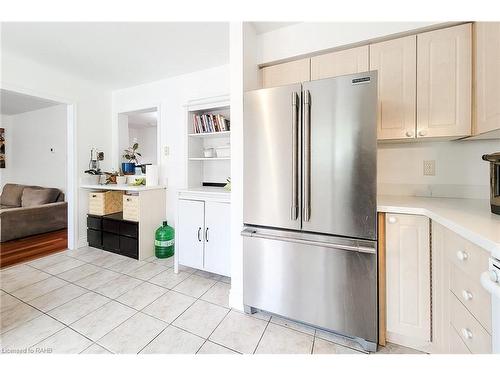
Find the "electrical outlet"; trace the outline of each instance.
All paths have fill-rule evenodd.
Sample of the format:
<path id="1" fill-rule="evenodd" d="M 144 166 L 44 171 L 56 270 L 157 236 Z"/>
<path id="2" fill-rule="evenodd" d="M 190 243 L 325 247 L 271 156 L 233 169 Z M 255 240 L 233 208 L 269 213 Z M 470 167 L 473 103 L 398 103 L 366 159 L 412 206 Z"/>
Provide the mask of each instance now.
<path id="1" fill-rule="evenodd" d="M 169 156 L 169 146 L 165 146 L 164 149 L 164 154 L 165 156 Z"/>
<path id="2" fill-rule="evenodd" d="M 423 163 L 423 175 L 426 176 L 435 176 L 436 174 L 436 165 L 435 160 L 424 160 Z"/>

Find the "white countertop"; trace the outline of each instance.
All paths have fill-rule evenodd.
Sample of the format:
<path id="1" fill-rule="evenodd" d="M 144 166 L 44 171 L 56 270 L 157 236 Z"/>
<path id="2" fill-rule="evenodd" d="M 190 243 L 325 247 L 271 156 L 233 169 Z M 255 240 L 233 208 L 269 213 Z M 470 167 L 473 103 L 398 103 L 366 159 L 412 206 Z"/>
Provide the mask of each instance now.
<path id="1" fill-rule="evenodd" d="M 226 200 L 230 200 L 231 196 L 231 192 L 226 190 L 222 187 L 195 187 L 197 188 L 192 188 L 180 189 L 178 192 L 180 196 L 190 195 L 195 196 L 197 195 L 207 197 L 217 198 Z"/>
<path id="2" fill-rule="evenodd" d="M 108 190 L 129 191 L 138 192 L 143 191 L 163 189 L 166 189 L 166 186 L 161 185 L 153 186 L 148 186 L 142 185 L 136 186 L 123 184 L 123 185 L 114 184 L 102 185 L 98 184 L 92 185 L 80 185 L 80 188 L 84 189 L 95 190 Z"/>
<path id="3" fill-rule="evenodd" d="M 486 250 L 491 252 L 493 256 L 500 258 L 500 215 L 496 215 L 490 212 L 490 200 L 445 198 L 411 197 L 397 196 L 378 196 L 378 211 L 382 212 L 424 215 L 453 231 L 475 244 Z"/>

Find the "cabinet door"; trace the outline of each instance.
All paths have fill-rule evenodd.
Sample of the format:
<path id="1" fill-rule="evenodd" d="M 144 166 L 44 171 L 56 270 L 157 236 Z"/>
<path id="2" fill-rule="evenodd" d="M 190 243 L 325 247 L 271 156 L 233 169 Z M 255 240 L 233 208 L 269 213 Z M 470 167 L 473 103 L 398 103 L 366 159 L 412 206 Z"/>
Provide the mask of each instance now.
<path id="1" fill-rule="evenodd" d="M 392 342 L 416 348 L 424 351 L 431 340 L 431 319 L 430 250 L 429 219 L 422 216 L 412 215 L 386 214 L 386 274 L 387 296 L 387 339 Z"/>
<path id="2" fill-rule="evenodd" d="M 178 226 L 177 230 L 178 242 L 178 249 L 179 263 L 186 266 L 201 269 L 203 268 L 203 251 L 204 245 L 203 241 L 204 221 L 204 202 L 200 201 L 179 199 L 178 208 Z"/>
<path id="3" fill-rule="evenodd" d="M 266 88 L 291 84 L 304 82 L 310 80 L 310 58 L 298 60 L 263 68 L 262 70 L 263 88 Z"/>
<path id="4" fill-rule="evenodd" d="M 205 237 L 204 270 L 226 276 L 230 276 L 230 203 L 212 202 L 209 201 L 205 203 Z"/>
<path id="5" fill-rule="evenodd" d="M 333 77 L 350 74 L 365 72 L 369 70 L 369 46 L 362 46 L 356 48 L 325 54 L 311 58 L 311 80 L 314 80 Z"/>
<path id="6" fill-rule="evenodd" d="M 471 135 L 471 94 L 472 56 L 471 23 L 425 33 L 417 35 L 417 137 L 459 137 Z"/>
<path id="7" fill-rule="evenodd" d="M 409 36 L 370 45 L 370 70 L 378 70 L 378 115 L 377 127 L 379 140 L 414 138 L 416 127 L 416 36 Z"/>
<path id="8" fill-rule="evenodd" d="M 475 129 L 474 134 L 479 134 L 494 130 L 500 129 L 500 22 L 478 22 L 474 24 L 475 34 L 475 96 L 476 109 L 475 118 Z"/>

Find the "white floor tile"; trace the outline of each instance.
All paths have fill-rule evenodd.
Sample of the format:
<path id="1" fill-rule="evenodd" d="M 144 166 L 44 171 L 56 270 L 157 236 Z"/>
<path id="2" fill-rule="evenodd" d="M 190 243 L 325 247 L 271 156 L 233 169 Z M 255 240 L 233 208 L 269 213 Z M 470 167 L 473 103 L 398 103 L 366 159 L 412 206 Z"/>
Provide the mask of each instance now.
<path id="1" fill-rule="evenodd" d="M 134 288 L 140 285 L 143 281 L 126 275 L 122 275 L 115 279 L 114 279 L 109 283 L 102 285 L 95 289 L 95 292 L 99 293 L 111 299 L 115 299 Z"/>
<path id="2" fill-rule="evenodd" d="M 167 268 L 173 267 L 174 265 L 174 257 L 164 258 L 163 259 L 157 258 L 153 256 L 154 257 L 151 257 L 149 261 L 163 266 Z"/>
<path id="3" fill-rule="evenodd" d="M 202 345 L 205 340 L 199 337 L 187 332 L 173 326 L 169 326 L 157 337 L 142 350 L 140 354 L 195 354 Z"/>
<path id="4" fill-rule="evenodd" d="M 78 267 L 73 268 L 57 275 L 57 277 L 65 280 L 71 282 L 76 282 L 76 281 L 96 273 L 102 269 L 94 265 L 86 263 Z"/>
<path id="5" fill-rule="evenodd" d="M 83 261 L 70 257 L 65 256 L 66 259 L 62 261 L 50 266 L 43 269 L 46 272 L 55 275 L 57 275 L 64 272 L 83 265 L 85 264 Z"/>
<path id="6" fill-rule="evenodd" d="M 201 337 L 208 338 L 213 331 L 224 318 L 227 314 L 229 310 L 220 306 L 209 303 L 204 301 L 198 300 L 172 323 L 174 325 L 180 328 L 182 328 Z"/>
<path id="7" fill-rule="evenodd" d="M 346 347 L 334 343 L 320 338 L 316 336 L 314 344 L 313 354 L 363 354 L 362 352 Z"/>
<path id="8" fill-rule="evenodd" d="M 173 290 L 189 295 L 196 298 L 200 297 L 213 286 L 217 281 L 209 279 L 196 275 L 191 275 L 182 282 L 173 288 Z"/>
<path id="9" fill-rule="evenodd" d="M 46 256 L 45 256 L 26 263 L 30 266 L 38 269 L 43 270 L 60 262 L 67 260 L 68 258 L 64 253 L 58 253 Z"/>
<path id="10" fill-rule="evenodd" d="M 112 281 L 120 276 L 120 274 L 109 270 L 104 269 L 100 269 L 99 271 L 95 273 L 74 282 L 76 284 L 90 290 L 94 290 L 103 285 L 111 283 Z"/>
<path id="11" fill-rule="evenodd" d="M 146 264 L 146 262 L 133 259 L 129 258 L 125 258 L 125 259 L 107 268 L 116 272 L 127 274 L 142 266 Z"/>
<path id="12" fill-rule="evenodd" d="M 2 311 L 0 319 L 0 333 L 3 333 L 21 325 L 26 322 L 35 318 L 43 314 L 38 310 L 32 307 L 27 304 L 21 302 L 21 303 L 16 304 L 11 308 L 7 310 Z"/>
<path id="13" fill-rule="evenodd" d="M 364 350 L 360 343 L 349 338 L 330 332 L 318 329 L 316 331 L 316 337 L 338 344 L 342 346 L 354 349 L 360 351 L 364 352 Z"/>
<path id="14" fill-rule="evenodd" d="M 31 348 L 35 353 L 66 354 L 78 354 L 90 346 L 93 342 L 69 328 L 65 328 L 35 345 Z"/>
<path id="15" fill-rule="evenodd" d="M 221 275 L 216 274 L 209 272 L 201 270 L 197 270 L 194 274 L 199 276 L 207 278 L 213 280 L 219 281 L 222 277 Z"/>
<path id="16" fill-rule="evenodd" d="M 87 292 L 86 290 L 78 286 L 71 284 L 67 284 L 67 285 L 43 295 L 30 301 L 31 305 L 45 312 L 49 311 L 79 296 Z"/>
<path id="17" fill-rule="evenodd" d="M 136 313 L 136 311 L 115 301 L 112 301 L 93 312 L 85 316 L 71 325 L 71 327 L 83 335 L 94 341 L 98 340 L 122 323 Z"/>
<path id="18" fill-rule="evenodd" d="M 268 323 L 266 321 L 249 316 L 232 310 L 220 324 L 212 334 L 209 340 L 241 353 L 249 354 L 253 353 Z"/>
<path id="19" fill-rule="evenodd" d="M 274 324 L 272 322 L 268 325 L 256 350 L 256 354 L 311 354 L 314 337 L 279 325 Z"/>
<path id="20" fill-rule="evenodd" d="M 82 352 L 80 353 L 85 354 L 112 354 L 111 352 L 97 344 L 93 344 Z"/>
<path id="21" fill-rule="evenodd" d="M 127 275 L 146 281 L 161 273 L 162 272 L 167 270 L 167 268 L 157 264 L 153 263 L 148 263 L 144 264 L 144 265 L 132 271 L 127 272 Z"/>
<path id="22" fill-rule="evenodd" d="M 201 299 L 224 307 L 229 307 L 229 297 L 230 285 L 219 281 L 213 286 L 204 294 L 202 295 Z"/>
<path id="23" fill-rule="evenodd" d="M 25 323 L 20 326 L 9 331 L 1 335 L 0 345 L 2 349 L 11 350 L 28 350 L 30 347 L 43 340 L 60 330 L 64 328 L 64 325 L 58 322 L 52 318 L 46 315 L 42 315 Z"/>
<path id="24" fill-rule="evenodd" d="M 135 315 L 114 329 L 98 341 L 101 346 L 114 353 L 137 353 L 159 334 L 167 325 L 166 323 L 142 313 L 139 312 Z"/>
<path id="25" fill-rule="evenodd" d="M 196 300 L 196 299 L 174 291 L 168 291 L 163 295 L 142 310 L 143 312 L 169 323 L 173 321 L 191 306 Z"/>
<path id="26" fill-rule="evenodd" d="M 137 310 L 141 310 L 148 305 L 165 293 L 168 290 L 159 286 L 145 282 L 134 288 L 122 295 L 118 298 L 116 300 Z"/>
<path id="27" fill-rule="evenodd" d="M 58 278 L 54 277 L 51 277 L 12 292 L 12 295 L 26 302 L 30 301 L 34 299 L 52 291 L 68 284 L 67 282 Z"/>
<path id="28" fill-rule="evenodd" d="M 378 354 L 425 354 L 425 353 L 414 349 L 398 345 L 393 343 L 387 342 L 385 347 L 379 347 L 379 350 L 375 353 Z"/>
<path id="29" fill-rule="evenodd" d="M 197 353 L 198 354 L 239 354 L 239 353 L 209 341 L 206 341 Z"/>
<path id="30" fill-rule="evenodd" d="M 65 324 L 69 325 L 80 319 L 86 315 L 96 310 L 110 301 L 108 298 L 93 292 L 88 292 L 54 309 L 53 309 L 46 313 Z"/>
<path id="31" fill-rule="evenodd" d="M 10 309 L 22 303 L 20 300 L 3 291 L 2 292 L 0 298 L 0 313 L 1 313 L 6 310 Z"/>
<path id="32" fill-rule="evenodd" d="M 36 283 L 45 279 L 51 277 L 51 275 L 37 269 L 24 265 L 19 265 L 0 271 L 0 282 L 1 288 L 7 292 L 12 292 L 32 284 Z"/>
<path id="33" fill-rule="evenodd" d="M 169 289 L 173 288 L 180 283 L 190 276 L 190 273 L 179 271 L 179 273 L 174 273 L 173 268 L 170 268 L 149 280 L 149 282 Z"/>

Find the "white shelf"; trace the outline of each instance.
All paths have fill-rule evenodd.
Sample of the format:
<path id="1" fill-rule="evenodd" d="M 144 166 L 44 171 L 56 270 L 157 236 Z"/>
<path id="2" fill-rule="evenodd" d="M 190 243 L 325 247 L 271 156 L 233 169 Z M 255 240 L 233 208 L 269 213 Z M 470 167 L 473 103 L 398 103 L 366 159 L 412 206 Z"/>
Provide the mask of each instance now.
<path id="1" fill-rule="evenodd" d="M 229 157 L 194 157 L 193 158 L 189 158 L 189 160 L 194 161 L 204 161 L 211 160 L 209 161 L 216 160 L 231 160 L 231 158 Z"/>
<path id="2" fill-rule="evenodd" d="M 142 185 L 136 186 L 124 184 L 122 186 L 121 184 L 95 185 L 84 184 L 79 187 L 83 189 L 94 190 L 109 190 L 128 191 L 132 191 L 136 192 L 152 190 L 166 189 L 166 186 L 161 185 L 153 186 L 148 186 Z"/>
<path id="3" fill-rule="evenodd" d="M 231 131 L 221 131 L 220 132 L 216 132 L 196 133 L 192 133 L 188 134 L 189 137 L 200 138 L 211 138 L 226 137 L 230 136 Z"/>

